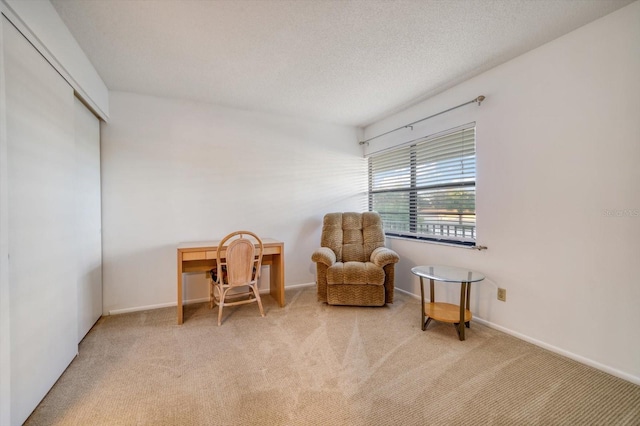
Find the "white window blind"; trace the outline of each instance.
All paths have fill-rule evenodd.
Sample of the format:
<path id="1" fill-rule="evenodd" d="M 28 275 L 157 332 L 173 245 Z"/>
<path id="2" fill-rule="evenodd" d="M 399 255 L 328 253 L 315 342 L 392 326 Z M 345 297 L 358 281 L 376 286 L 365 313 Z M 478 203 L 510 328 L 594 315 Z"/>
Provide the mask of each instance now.
<path id="1" fill-rule="evenodd" d="M 475 189 L 476 173 L 475 122 L 391 149 L 369 155 L 369 209 L 380 213 L 383 220 L 386 234 L 472 245 L 475 244 Z"/>

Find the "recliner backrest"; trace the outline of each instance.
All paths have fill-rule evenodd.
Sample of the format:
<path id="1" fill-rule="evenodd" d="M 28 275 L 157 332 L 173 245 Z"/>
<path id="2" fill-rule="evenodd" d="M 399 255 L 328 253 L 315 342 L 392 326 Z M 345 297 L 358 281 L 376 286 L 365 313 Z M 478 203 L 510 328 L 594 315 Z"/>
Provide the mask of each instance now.
<path id="1" fill-rule="evenodd" d="M 329 213 L 324 216 L 321 240 L 321 246 L 331 248 L 336 255 L 336 260 L 340 262 L 356 261 L 361 262 L 369 261 L 372 251 L 385 245 L 385 237 L 381 218 L 377 212 L 366 212 L 362 213 L 348 212 L 346 213 Z"/>

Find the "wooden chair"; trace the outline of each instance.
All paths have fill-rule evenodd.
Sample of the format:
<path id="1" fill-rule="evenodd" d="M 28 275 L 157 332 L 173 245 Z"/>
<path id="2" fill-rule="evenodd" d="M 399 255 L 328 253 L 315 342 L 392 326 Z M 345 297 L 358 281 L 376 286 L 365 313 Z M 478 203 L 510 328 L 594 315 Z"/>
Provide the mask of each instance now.
<path id="1" fill-rule="evenodd" d="M 221 325 L 223 307 L 254 302 L 258 303 L 261 316 L 265 317 L 257 285 L 260 274 L 263 252 L 263 244 L 261 239 L 254 233 L 247 231 L 236 231 L 224 237 L 218 246 L 216 255 L 217 269 L 211 271 L 210 292 L 210 308 L 213 308 L 214 302 L 219 306 L 218 319 L 218 326 Z M 237 292 L 238 289 L 247 291 Z M 226 252 L 223 258 L 223 251 Z"/>

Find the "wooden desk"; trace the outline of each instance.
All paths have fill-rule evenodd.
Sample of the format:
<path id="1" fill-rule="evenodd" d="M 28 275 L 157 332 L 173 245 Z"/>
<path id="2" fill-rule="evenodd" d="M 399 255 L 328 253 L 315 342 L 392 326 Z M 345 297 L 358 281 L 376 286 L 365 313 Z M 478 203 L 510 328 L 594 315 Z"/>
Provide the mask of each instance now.
<path id="1" fill-rule="evenodd" d="M 216 264 L 216 251 L 220 240 L 215 241 L 184 243 L 179 244 L 177 250 L 177 321 L 179 325 L 183 323 L 183 273 L 194 272 L 205 272 L 211 270 Z M 270 294 L 282 308 L 285 304 L 284 277 L 284 243 L 270 238 L 266 238 L 262 240 L 263 242 L 263 265 L 270 265 Z M 222 258 L 227 253 L 223 249 Z"/>

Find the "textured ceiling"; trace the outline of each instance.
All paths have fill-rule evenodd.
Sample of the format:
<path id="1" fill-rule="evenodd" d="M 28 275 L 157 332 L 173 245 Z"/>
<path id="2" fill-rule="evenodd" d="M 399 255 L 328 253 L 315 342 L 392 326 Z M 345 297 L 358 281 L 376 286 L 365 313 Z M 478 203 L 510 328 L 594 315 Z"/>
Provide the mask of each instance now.
<path id="1" fill-rule="evenodd" d="M 103 79 L 109 89 L 208 102 L 224 106 L 296 116 L 349 125 L 363 126 L 437 93 L 575 29 L 632 2 L 628 0 L 292 0 L 171 1 L 149 0 L 114 1 L 52 0 L 54 6 Z"/>

